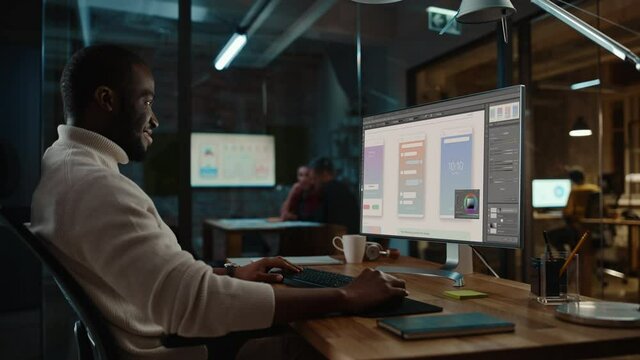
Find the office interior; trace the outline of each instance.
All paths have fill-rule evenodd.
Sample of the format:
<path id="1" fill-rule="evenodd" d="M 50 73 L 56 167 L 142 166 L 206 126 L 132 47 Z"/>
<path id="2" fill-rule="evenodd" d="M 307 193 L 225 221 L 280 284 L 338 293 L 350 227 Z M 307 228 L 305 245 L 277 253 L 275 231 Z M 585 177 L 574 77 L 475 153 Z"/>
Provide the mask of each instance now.
<path id="1" fill-rule="evenodd" d="M 508 42 L 503 41 L 503 31 L 497 23 L 457 25 L 458 34 L 429 29 L 428 6 L 457 10 L 459 0 L 408 0 L 382 5 L 359 4 L 349 0 L 124 0 L 27 0 L 2 4 L 1 36 L 2 107 L 0 202 L 3 210 L 26 222 L 43 152 L 57 137 L 56 126 L 64 122 L 58 82 L 62 68 L 73 52 L 88 44 L 116 43 L 141 55 L 152 67 L 156 89 L 154 109 L 161 125 L 154 132 L 154 142 L 144 163 L 124 164 L 120 170 L 150 195 L 164 221 L 174 229 L 182 247 L 198 257 L 203 257 L 203 222 L 207 219 L 236 218 L 266 218 L 276 216 L 296 177 L 296 168 L 321 155 L 332 160 L 338 176 L 355 194 L 359 194 L 363 117 L 517 84 L 526 85 L 524 143 L 523 244 L 522 249 L 476 248 L 501 277 L 527 283 L 530 258 L 545 252 L 544 231 L 564 226 L 561 208 L 532 208 L 532 180 L 537 179 L 566 179 L 569 169 L 582 168 L 587 182 L 602 188 L 589 217 L 596 219 L 638 220 L 640 215 L 640 72 L 526 0 L 512 0 L 518 12 L 508 19 Z M 21 244 L 1 239 L 0 358 L 73 359 L 73 313 L 50 276 Z M 261 187 L 192 187 L 189 180 L 191 133 L 272 134 L 275 142 L 275 185 Z M 593 298 L 639 303 L 640 225 L 595 223 L 587 224 L 591 234 L 587 265 L 581 275 L 592 278 L 580 292 Z M 640 7 L 632 0 L 586 0 L 555 3 L 635 52 L 640 53 Z M 402 254 L 443 262 L 443 244 L 393 239 L 384 245 L 399 248 Z M 250 30 L 246 45 L 225 70 L 214 69 L 214 58 L 239 28 Z M 268 253 L 278 242 L 250 238 L 242 251 L 254 257 Z M 591 136 L 573 137 L 568 133 L 577 126 L 591 130 Z M 486 267 L 475 258 L 474 271 L 488 273 Z M 576 89 L 576 85 L 589 81 L 588 86 Z"/>

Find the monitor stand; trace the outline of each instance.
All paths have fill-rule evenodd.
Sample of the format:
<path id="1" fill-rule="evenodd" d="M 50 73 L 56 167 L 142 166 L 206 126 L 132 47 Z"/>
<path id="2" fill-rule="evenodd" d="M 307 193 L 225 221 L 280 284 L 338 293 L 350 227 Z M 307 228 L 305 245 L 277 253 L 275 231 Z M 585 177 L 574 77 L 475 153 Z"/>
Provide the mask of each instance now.
<path id="1" fill-rule="evenodd" d="M 444 277 L 449 279 L 454 282 L 453 286 L 458 287 L 464 286 L 464 281 L 463 274 L 468 274 L 473 272 L 472 259 L 472 250 L 469 246 L 456 244 L 447 243 L 446 254 L 446 263 L 439 269 L 428 269 L 407 267 L 395 266 L 380 266 L 376 267 L 377 270 L 390 273 L 395 273 L 416 274 L 428 276 Z"/>

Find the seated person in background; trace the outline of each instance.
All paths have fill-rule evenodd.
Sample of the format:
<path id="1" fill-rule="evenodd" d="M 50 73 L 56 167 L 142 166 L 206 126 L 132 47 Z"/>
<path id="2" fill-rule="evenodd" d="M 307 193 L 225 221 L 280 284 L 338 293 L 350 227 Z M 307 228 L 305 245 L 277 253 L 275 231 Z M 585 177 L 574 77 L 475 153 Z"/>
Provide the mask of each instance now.
<path id="1" fill-rule="evenodd" d="M 574 246 L 579 238 L 586 230 L 584 225 L 579 221 L 587 216 L 594 216 L 594 214 L 588 214 L 588 210 L 594 205 L 590 203 L 594 194 L 600 193 L 600 188 L 594 184 L 585 183 L 585 177 L 584 173 L 580 167 L 572 167 L 569 171 L 569 177 L 572 183 L 572 188 L 566 206 L 563 210 L 563 214 L 566 224 L 565 233 L 561 236 L 565 237 L 564 245 Z M 559 232 L 558 235 L 563 233 Z"/>
<path id="2" fill-rule="evenodd" d="M 309 168 L 303 164 L 297 171 L 297 181 L 292 187 L 288 195 L 281 208 L 281 220 L 309 220 L 317 210 L 320 205 L 320 195 L 317 187 L 313 185 L 309 177 Z"/>
<path id="3" fill-rule="evenodd" d="M 310 170 L 310 176 L 312 183 L 320 188 L 321 205 L 314 215 L 313 220 L 331 224 L 337 224 L 345 226 L 349 234 L 355 234 L 359 233 L 359 207 L 357 198 L 349 189 L 347 185 L 335 179 L 333 164 L 328 158 L 320 157 L 311 162 L 309 166 Z"/>
<path id="4" fill-rule="evenodd" d="M 132 181 L 121 174 L 117 165 L 142 160 L 152 141 L 152 132 L 160 124 L 152 109 L 155 87 L 151 70 L 140 57 L 124 49 L 110 45 L 98 45 L 82 49 L 74 54 L 63 70 L 61 85 L 66 124 L 58 127 L 58 139 L 43 155 L 41 179 L 33 196 L 32 211 L 32 229 L 55 247 L 54 254 L 81 285 L 101 312 L 114 335 L 120 358 L 151 359 L 205 359 L 208 350 L 204 346 L 170 349 L 161 346 L 161 336 L 168 334 L 190 337 L 216 337 L 235 331 L 265 328 L 327 313 L 364 311 L 386 301 L 407 295 L 403 281 L 373 270 L 366 270 L 349 285 L 343 288 L 304 289 L 273 287 L 262 282 L 282 282 L 282 276 L 268 273 L 269 268 L 278 267 L 294 271 L 300 270 L 280 258 L 267 258 L 233 270 L 215 269 L 182 250 L 174 234 L 162 220 L 149 196 Z M 264 358 L 273 358 L 284 354 L 262 353 Z"/>

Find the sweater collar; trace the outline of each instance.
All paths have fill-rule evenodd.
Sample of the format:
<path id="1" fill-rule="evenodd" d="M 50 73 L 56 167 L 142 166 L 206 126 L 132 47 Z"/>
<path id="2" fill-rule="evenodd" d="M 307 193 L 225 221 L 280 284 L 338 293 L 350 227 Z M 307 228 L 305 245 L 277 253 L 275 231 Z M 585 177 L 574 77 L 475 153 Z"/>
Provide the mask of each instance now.
<path id="1" fill-rule="evenodd" d="M 67 125 L 59 125 L 57 129 L 60 140 L 86 146 L 97 152 L 109 160 L 122 164 L 127 164 L 129 160 L 128 156 L 122 148 L 114 142 L 103 136 L 95 132 L 83 128 Z"/>

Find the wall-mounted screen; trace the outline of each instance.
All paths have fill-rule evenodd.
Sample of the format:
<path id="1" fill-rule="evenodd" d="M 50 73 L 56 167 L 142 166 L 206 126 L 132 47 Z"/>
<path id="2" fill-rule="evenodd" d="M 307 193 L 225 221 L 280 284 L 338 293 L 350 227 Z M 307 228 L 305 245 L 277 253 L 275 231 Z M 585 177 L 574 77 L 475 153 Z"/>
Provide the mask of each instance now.
<path id="1" fill-rule="evenodd" d="M 571 181 L 568 179 L 534 179 L 532 182 L 532 206 L 535 208 L 561 208 L 566 206 L 571 189 Z"/>
<path id="2" fill-rule="evenodd" d="M 208 133 L 193 133 L 191 137 L 191 187 L 267 187 L 275 185 L 275 136 L 269 135 Z"/>

